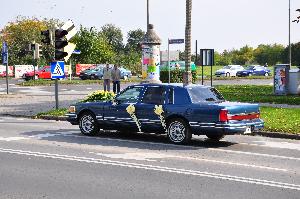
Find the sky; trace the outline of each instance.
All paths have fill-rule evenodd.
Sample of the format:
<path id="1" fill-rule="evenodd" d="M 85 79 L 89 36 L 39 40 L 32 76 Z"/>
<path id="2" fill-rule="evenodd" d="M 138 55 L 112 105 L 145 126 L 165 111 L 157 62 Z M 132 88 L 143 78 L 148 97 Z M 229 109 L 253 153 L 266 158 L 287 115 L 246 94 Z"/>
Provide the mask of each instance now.
<path id="1" fill-rule="evenodd" d="M 193 0 L 192 21 L 192 51 L 195 52 L 195 40 L 198 40 L 198 48 L 210 48 L 215 49 L 220 52 L 224 50 L 238 49 L 246 45 L 256 47 L 260 44 L 279 44 L 288 45 L 288 14 L 289 0 Z M 128 31 L 140 28 L 146 32 L 146 0 L 1 0 L 1 6 L 0 29 L 4 28 L 7 23 L 15 20 L 18 15 L 22 16 L 42 18 L 56 18 L 62 21 L 72 20 L 78 28 L 81 24 L 85 27 L 94 27 L 99 30 L 104 25 L 108 23 L 114 24 L 122 30 L 125 40 Z M 168 38 L 175 39 L 184 38 L 185 32 L 185 0 L 149 0 L 150 6 L 150 23 L 154 24 L 154 28 L 162 40 L 161 50 L 167 50 Z M 300 23 L 291 23 L 291 43 L 300 42 Z M 295 10 L 300 8 L 300 0 L 291 0 L 291 20 L 295 19 L 300 13 Z M 171 50 L 184 49 L 184 44 L 179 45 L 171 45 Z"/>

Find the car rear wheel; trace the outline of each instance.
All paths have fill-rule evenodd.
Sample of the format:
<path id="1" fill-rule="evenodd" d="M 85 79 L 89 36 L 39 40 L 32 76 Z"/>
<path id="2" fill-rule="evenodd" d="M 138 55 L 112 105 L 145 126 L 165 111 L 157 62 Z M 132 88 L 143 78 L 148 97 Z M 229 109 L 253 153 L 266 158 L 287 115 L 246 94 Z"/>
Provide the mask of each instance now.
<path id="1" fill-rule="evenodd" d="M 228 71 L 226 74 L 226 77 L 230 77 L 230 73 Z"/>
<path id="2" fill-rule="evenodd" d="M 127 80 L 128 78 L 129 77 L 125 75 L 124 78 L 124 80 Z"/>
<path id="3" fill-rule="evenodd" d="M 212 141 L 218 141 L 224 138 L 225 136 L 226 135 L 218 134 L 207 134 L 206 136 Z"/>
<path id="4" fill-rule="evenodd" d="M 167 134 L 170 141 L 176 144 L 184 144 L 188 143 L 191 139 L 192 138 L 192 134 L 190 128 L 186 122 L 182 119 L 180 118 L 176 118 L 170 120 L 167 125 Z"/>
<path id="5" fill-rule="evenodd" d="M 82 114 L 79 119 L 79 127 L 81 131 L 81 133 L 85 135 L 92 136 L 96 135 L 98 133 L 100 129 L 95 117 L 91 112 L 86 112 Z"/>
<path id="6" fill-rule="evenodd" d="M 269 73 L 265 73 L 266 78 L 268 75 L 269 77 Z"/>

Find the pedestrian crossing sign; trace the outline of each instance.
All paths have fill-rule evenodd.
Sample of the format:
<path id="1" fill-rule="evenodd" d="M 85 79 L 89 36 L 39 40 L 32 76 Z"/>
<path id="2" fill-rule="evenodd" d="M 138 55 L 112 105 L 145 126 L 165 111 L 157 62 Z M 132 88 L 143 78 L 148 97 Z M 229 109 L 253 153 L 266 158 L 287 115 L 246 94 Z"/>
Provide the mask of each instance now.
<path id="1" fill-rule="evenodd" d="M 57 79 L 64 78 L 65 76 L 64 69 L 64 65 L 65 65 L 63 61 L 59 61 L 57 62 L 51 62 L 51 78 L 53 79 Z"/>

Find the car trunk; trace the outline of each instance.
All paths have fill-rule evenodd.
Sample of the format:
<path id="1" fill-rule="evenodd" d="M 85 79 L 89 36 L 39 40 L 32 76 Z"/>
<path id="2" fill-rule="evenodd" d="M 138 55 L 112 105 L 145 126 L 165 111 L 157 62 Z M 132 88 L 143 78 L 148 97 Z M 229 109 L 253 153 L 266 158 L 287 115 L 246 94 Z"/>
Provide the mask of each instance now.
<path id="1" fill-rule="evenodd" d="M 259 105 L 257 104 L 242 103 L 236 102 L 223 102 L 219 104 L 220 109 L 221 107 L 221 111 L 220 115 L 221 115 L 228 120 L 249 120 L 256 119 L 260 117 L 259 112 Z"/>

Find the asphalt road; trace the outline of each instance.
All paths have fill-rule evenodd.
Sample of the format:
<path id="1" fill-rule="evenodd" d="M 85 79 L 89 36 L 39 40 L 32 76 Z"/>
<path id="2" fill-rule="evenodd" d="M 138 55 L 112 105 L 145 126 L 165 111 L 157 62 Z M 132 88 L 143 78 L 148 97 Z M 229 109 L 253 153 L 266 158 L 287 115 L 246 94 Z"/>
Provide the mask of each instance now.
<path id="1" fill-rule="evenodd" d="M 165 136 L 138 134 L 125 135 L 117 132 L 101 132 L 97 137 L 87 137 L 80 134 L 77 126 L 73 126 L 66 122 L 47 121 L 18 118 L 0 117 L 1 128 L 0 133 L 0 198 L 18 198 L 22 199 L 35 198 L 126 198 L 198 198 L 220 199 L 233 198 L 299 199 L 300 191 L 300 141 L 244 136 L 228 136 L 218 143 L 210 142 L 201 136 L 195 136 L 189 146 L 180 146 L 169 144 Z"/>

